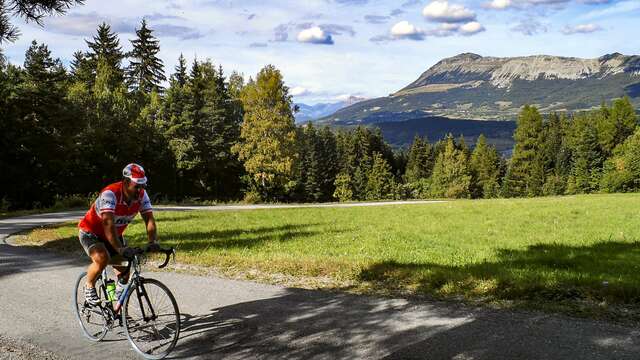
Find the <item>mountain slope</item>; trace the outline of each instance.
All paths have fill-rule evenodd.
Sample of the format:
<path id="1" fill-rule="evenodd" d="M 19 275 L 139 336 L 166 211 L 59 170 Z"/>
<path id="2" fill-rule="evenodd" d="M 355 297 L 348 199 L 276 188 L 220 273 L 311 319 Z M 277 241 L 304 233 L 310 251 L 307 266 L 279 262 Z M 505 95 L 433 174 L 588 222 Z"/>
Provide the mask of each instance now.
<path id="1" fill-rule="evenodd" d="M 320 103 L 313 105 L 309 105 L 302 103 L 297 103 L 298 110 L 295 114 L 296 123 L 299 123 L 316 120 L 330 115 L 343 108 L 354 104 L 360 101 L 364 100 L 364 98 L 353 96 L 349 96 L 346 100 L 333 103 Z"/>
<path id="2" fill-rule="evenodd" d="M 640 56 L 627 56 L 617 53 L 606 55 L 596 59 L 584 59 L 541 55 L 509 58 L 483 57 L 477 54 L 465 53 L 441 61 L 423 73 L 412 83 L 390 96 L 368 100 L 343 108 L 322 120 L 336 125 L 408 120 L 418 114 L 454 118 L 488 120 L 513 120 L 523 104 L 535 104 L 543 112 L 584 110 L 599 106 L 602 102 L 628 95 L 636 106 L 640 105 Z"/>

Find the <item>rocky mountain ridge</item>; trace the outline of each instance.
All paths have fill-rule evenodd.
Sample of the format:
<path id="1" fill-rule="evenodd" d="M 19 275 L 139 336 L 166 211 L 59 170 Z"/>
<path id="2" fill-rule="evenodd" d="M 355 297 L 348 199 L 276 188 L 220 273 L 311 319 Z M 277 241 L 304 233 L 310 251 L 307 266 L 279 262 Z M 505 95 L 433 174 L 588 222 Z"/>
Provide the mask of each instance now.
<path id="1" fill-rule="evenodd" d="M 451 118 L 485 120 L 515 120 L 518 112 L 524 104 L 536 105 L 542 112 L 580 111 L 598 107 L 602 102 L 628 95 L 634 104 L 640 108 L 640 56 L 615 53 L 592 59 L 543 55 L 504 58 L 498 57 L 485 57 L 471 53 L 464 53 L 440 61 L 420 75 L 415 81 L 389 96 L 364 101 L 344 108 L 325 118 L 324 122 L 348 125 L 408 120 L 416 114 L 426 116 L 443 116 Z"/>

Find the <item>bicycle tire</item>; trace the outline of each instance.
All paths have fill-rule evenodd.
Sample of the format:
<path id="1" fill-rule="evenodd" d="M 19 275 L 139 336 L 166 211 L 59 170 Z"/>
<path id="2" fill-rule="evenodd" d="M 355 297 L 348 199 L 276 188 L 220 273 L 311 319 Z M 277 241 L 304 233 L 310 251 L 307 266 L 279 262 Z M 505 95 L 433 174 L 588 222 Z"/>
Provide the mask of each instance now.
<path id="1" fill-rule="evenodd" d="M 163 359 L 172 351 L 178 341 L 180 330 L 180 314 L 176 300 L 168 288 L 158 280 L 152 279 L 140 279 L 144 293 L 143 298 L 139 300 L 137 285 L 133 285 L 127 295 L 122 308 L 122 320 L 127 337 L 135 351 L 145 358 L 150 359 Z M 148 303 L 151 303 L 157 317 L 167 319 L 160 323 L 155 320 L 145 320 L 140 309 L 141 302 L 146 315 L 149 311 Z M 160 346 L 149 345 L 155 341 L 166 343 Z M 167 346 L 163 351 L 154 352 L 158 349 Z M 163 299 L 155 300 L 159 296 L 163 296 Z M 170 313 L 165 313 L 166 308 Z"/>
<path id="2" fill-rule="evenodd" d="M 73 293 L 73 309 L 84 335 L 90 340 L 96 342 L 101 341 L 106 335 L 109 329 L 101 308 L 88 306 L 85 301 L 84 288 L 87 272 L 82 272 L 77 279 Z M 98 290 L 101 286 L 101 276 L 98 276 L 96 283 L 96 287 Z M 97 292 L 101 300 L 104 298 L 100 291 Z"/>

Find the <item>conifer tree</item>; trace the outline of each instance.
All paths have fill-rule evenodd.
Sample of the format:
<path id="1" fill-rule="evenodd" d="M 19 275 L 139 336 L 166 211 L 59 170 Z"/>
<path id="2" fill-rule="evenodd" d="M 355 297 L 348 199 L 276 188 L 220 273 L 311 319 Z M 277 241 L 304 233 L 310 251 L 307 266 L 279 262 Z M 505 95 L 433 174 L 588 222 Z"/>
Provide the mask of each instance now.
<path id="1" fill-rule="evenodd" d="M 320 190 L 322 196 L 320 200 L 325 201 L 330 201 L 335 190 L 335 179 L 339 169 L 336 137 L 329 127 L 326 126 L 318 131 L 318 138 L 320 145 L 320 152 L 319 156 L 321 165 Z"/>
<path id="2" fill-rule="evenodd" d="M 130 59 L 129 65 L 126 72 L 129 86 L 135 92 L 141 94 L 149 94 L 154 90 L 160 93 L 163 89 L 161 85 L 162 81 L 166 80 L 164 73 L 164 66 L 162 60 L 156 55 L 160 52 L 159 42 L 153 35 L 153 30 L 147 27 L 146 21 L 143 18 L 140 29 L 136 29 L 136 38 L 130 41 L 134 49 L 129 53 Z"/>
<path id="3" fill-rule="evenodd" d="M 485 197 L 486 198 L 496 197 L 499 193 L 500 157 L 495 147 L 487 144 L 486 139 L 482 133 L 478 138 L 470 159 L 469 166 L 472 177 L 471 196 L 475 198 Z"/>
<path id="4" fill-rule="evenodd" d="M 315 128 L 311 122 L 308 122 L 303 128 L 300 134 L 301 149 L 300 154 L 299 163 L 301 171 L 301 184 L 303 188 L 304 199 L 310 201 L 319 201 L 323 196 L 321 186 L 321 180 L 324 175 L 322 172 L 321 155 L 321 143 Z"/>
<path id="5" fill-rule="evenodd" d="M 381 154 L 376 152 L 373 155 L 372 164 L 368 174 L 367 175 L 367 180 L 365 193 L 368 200 L 375 200 L 391 198 L 393 197 L 393 192 L 395 184 L 391 171 L 391 167 Z"/>
<path id="6" fill-rule="evenodd" d="M 177 85 L 183 87 L 186 83 L 188 79 L 187 77 L 187 73 L 186 60 L 183 55 L 182 53 L 181 53 L 178 59 L 178 64 L 175 66 L 174 71 L 175 71 L 170 80 L 177 82 Z"/>
<path id="7" fill-rule="evenodd" d="M 113 90 L 124 81 L 124 71 L 122 68 L 122 61 L 125 56 L 120 45 L 118 37 L 111 29 L 110 25 L 103 22 L 97 27 L 97 32 L 92 41 L 86 39 L 85 41 L 90 50 L 85 54 L 86 64 L 80 56 L 74 56 L 77 69 L 81 70 L 81 74 L 86 77 L 84 73 L 88 68 L 93 70 L 93 75 L 89 80 L 88 84 L 92 87 L 95 76 L 95 70 L 97 69 L 99 58 L 104 62 L 103 66 L 107 66 L 111 68 L 113 73 L 111 82 L 108 86 Z"/>
<path id="8" fill-rule="evenodd" d="M 606 161 L 601 182 L 601 190 L 605 192 L 636 192 L 640 190 L 640 129 L 636 129 L 635 133 L 626 139 L 625 142 L 614 149 L 614 153 L 612 157 Z"/>
<path id="9" fill-rule="evenodd" d="M 95 67 L 92 67 L 89 60 L 86 55 L 86 54 L 80 51 L 76 51 L 73 55 L 73 59 L 70 64 L 70 74 L 74 82 L 79 82 L 87 85 L 89 88 L 93 82 L 95 75 Z"/>
<path id="10" fill-rule="evenodd" d="M 541 194 L 544 181 L 544 166 L 541 152 L 542 144 L 542 118 L 537 109 L 533 106 L 525 105 L 518 117 L 516 130 L 514 135 L 515 145 L 508 171 L 503 184 L 503 194 L 506 196 L 536 196 Z"/>
<path id="11" fill-rule="evenodd" d="M 614 148 L 622 143 L 635 131 L 637 124 L 637 118 L 635 110 L 628 97 L 626 95 L 624 98 L 614 100 L 611 108 L 607 108 L 605 104 L 602 105 L 599 113 L 596 113 L 598 126 L 597 131 L 600 145 L 605 156 L 610 156 Z"/>
<path id="12" fill-rule="evenodd" d="M 463 135 L 460 135 L 460 136 L 456 142 L 456 147 L 464 152 L 468 159 L 470 157 L 471 153 L 471 151 L 469 147 L 466 143 L 465 139 Z"/>
<path id="13" fill-rule="evenodd" d="M 466 198 L 470 197 L 471 176 L 468 167 L 467 158 L 463 150 L 457 149 L 453 140 L 450 136 L 446 141 L 444 151 L 439 154 L 434 167 L 431 182 L 431 186 L 432 195 L 436 197 L 459 198 Z"/>
<path id="14" fill-rule="evenodd" d="M 26 184 L 15 184 L 19 189 L 24 186 L 25 192 L 20 191 L 21 202 L 41 201 L 44 205 L 50 202 L 55 194 L 62 191 L 62 182 L 52 181 L 63 175 L 68 167 L 66 149 L 72 144 L 75 133 L 66 104 L 67 74 L 60 60 L 53 58 L 47 46 L 33 41 L 25 53 L 24 68 L 22 83 L 11 95 L 18 107 L 18 122 L 14 123 L 17 128 L 16 138 L 11 140 L 20 148 L 16 164 L 25 164 L 23 178 L 17 177 L 12 180 Z M 9 119 L 2 118 L 3 123 Z"/>
<path id="15" fill-rule="evenodd" d="M 596 125 L 593 120 L 589 115 L 585 114 L 574 117 L 572 133 L 573 162 L 572 167 L 571 174 L 573 178 L 572 192 L 579 193 L 589 193 L 599 188 L 600 178 L 604 159 L 598 140 Z"/>
<path id="16" fill-rule="evenodd" d="M 408 154 L 406 168 L 404 176 L 405 183 L 412 183 L 430 177 L 433 165 L 432 158 L 432 149 L 426 138 L 424 140 L 416 135 L 410 148 Z"/>

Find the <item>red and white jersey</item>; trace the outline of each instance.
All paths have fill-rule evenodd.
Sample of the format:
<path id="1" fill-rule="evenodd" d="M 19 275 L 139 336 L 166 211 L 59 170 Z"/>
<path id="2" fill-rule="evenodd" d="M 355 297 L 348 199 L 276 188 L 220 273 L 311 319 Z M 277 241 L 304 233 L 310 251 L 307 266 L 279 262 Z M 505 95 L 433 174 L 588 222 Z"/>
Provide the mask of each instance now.
<path id="1" fill-rule="evenodd" d="M 142 190 L 137 198 L 129 204 L 126 203 L 123 191 L 123 182 L 121 181 L 112 184 L 104 188 L 96 200 L 80 222 L 78 226 L 82 231 L 92 233 L 105 240 L 105 235 L 101 215 L 108 212 L 114 213 L 114 220 L 117 232 L 120 237 L 128 225 L 135 217 L 137 213 L 144 214 L 152 211 L 152 206 L 146 190 Z"/>

